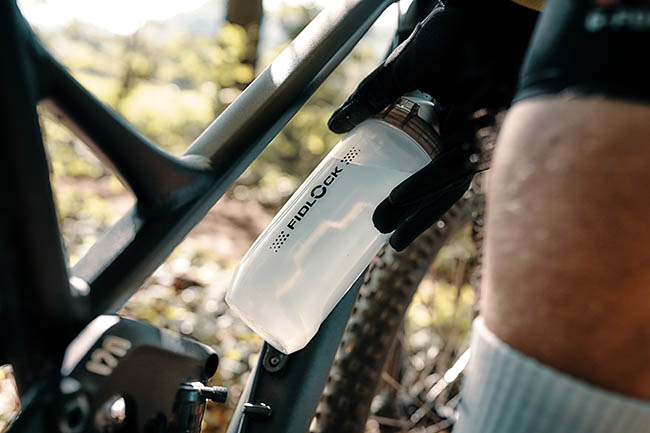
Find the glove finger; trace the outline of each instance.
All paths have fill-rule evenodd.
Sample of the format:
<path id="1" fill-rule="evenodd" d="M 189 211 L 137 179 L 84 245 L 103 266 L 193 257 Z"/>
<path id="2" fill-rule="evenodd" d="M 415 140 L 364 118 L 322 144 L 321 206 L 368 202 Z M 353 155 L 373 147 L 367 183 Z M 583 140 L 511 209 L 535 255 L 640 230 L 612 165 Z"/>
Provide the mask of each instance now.
<path id="1" fill-rule="evenodd" d="M 431 204 L 423 208 L 414 215 L 402 223 L 394 232 L 389 241 L 390 245 L 397 251 L 401 251 L 409 245 L 423 232 L 436 222 L 459 200 L 460 200 L 469 187 L 470 179 L 444 192 Z"/>
<path id="2" fill-rule="evenodd" d="M 395 230 L 403 223 L 414 215 L 422 208 L 430 204 L 434 204 L 452 191 L 467 185 L 471 182 L 472 175 L 468 175 L 440 189 L 430 192 L 426 199 L 412 204 L 402 206 L 391 202 L 390 198 L 387 198 L 378 205 L 373 214 L 373 223 L 378 230 L 382 233 L 389 233 Z"/>
<path id="3" fill-rule="evenodd" d="M 376 207 L 372 218 L 374 226 L 382 233 L 389 233 L 395 230 L 406 218 L 417 210 L 417 206 L 405 206 L 407 207 L 393 205 L 387 197 Z"/>
<path id="4" fill-rule="evenodd" d="M 440 6 L 434 8 L 431 12 L 415 29 L 408 39 L 398 47 L 385 62 L 393 67 L 394 75 L 398 77 L 404 77 L 416 88 L 432 96 L 438 101 L 447 104 L 453 101 L 459 90 L 452 85 L 457 77 L 459 70 L 459 59 L 456 54 L 461 51 L 463 30 L 460 25 L 464 21 L 457 19 L 458 12 Z"/>
<path id="5" fill-rule="evenodd" d="M 328 122 L 329 129 L 336 133 L 344 133 L 349 131 L 357 125 L 383 109 L 395 101 L 398 97 L 412 89 L 402 80 L 395 80 L 393 76 L 392 65 L 382 65 L 376 69 L 360 83 L 356 90 L 351 94 L 341 106 L 334 111 Z"/>
<path id="6" fill-rule="evenodd" d="M 328 122 L 329 129 L 336 133 L 342 133 L 347 132 L 366 119 L 379 112 L 405 93 L 415 90 L 422 84 L 437 81 L 436 77 L 429 74 L 420 75 L 422 69 L 421 65 L 423 53 L 420 47 L 423 43 L 422 38 L 427 39 L 432 26 L 430 23 L 443 8 L 436 8 L 425 20 L 417 25 L 409 37 L 397 47 L 393 51 L 381 66 L 377 68 L 359 84 L 357 88 L 332 115 Z M 425 40 L 425 46 L 429 46 L 429 42 Z"/>
<path id="7" fill-rule="evenodd" d="M 425 198 L 433 194 L 434 195 L 442 189 L 474 172 L 469 156 L 473 153 L 471 149 L 458 146 L 437 156 L 432 162 L 405 180 L 393 189 L 389 195 L 390 202 L 394 205 L 403 207 L 420 202 Z"/>
<path id="8" fill-rule="evenodd" d="M 537 13 L 507 0 L 490 1 L 480 0 L 461 0 L 455 3 L 458 7 L 445 7 L 434 11 L 425 21 L 421 34 L 408 49 L 420 55 L 402 55 L 396 62 L 395 75 L 408 74 L 409 78 L 415 82 L 420 90 L 431 95 L 443 105 L 462 104 L 472 111 L 489 106 L 499 107 L 508 105 L 515 88 L 519 69 Z M 486 87 L 491 91 L 482 91 Z"/>

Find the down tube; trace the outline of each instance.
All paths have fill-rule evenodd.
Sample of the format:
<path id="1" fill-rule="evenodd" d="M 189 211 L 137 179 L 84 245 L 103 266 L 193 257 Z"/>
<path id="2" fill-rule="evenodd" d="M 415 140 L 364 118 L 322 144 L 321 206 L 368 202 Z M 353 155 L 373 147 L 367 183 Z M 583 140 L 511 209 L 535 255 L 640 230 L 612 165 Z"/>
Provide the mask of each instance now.
<path id="1" fill-rule="evenodd" d="M 307 433 L 326 382 L 333 360 L 349 317 L 352 311 L 364 277 L 364 272 L 325 320 L 316 335 L 305 348 L 288 356 L 277 366 L 281 368 L 269 368 L 269 363 L 264 361 L 270 354 L 281 355 L 265 342 L 256 367 L 248 381 L 246 388 L 240 400 L 227 433 Z M 270 408 L 270 415 L 255 414 L 253 410 L 247 410 L 246 405 L 259 407 L 262 403 Z"/>

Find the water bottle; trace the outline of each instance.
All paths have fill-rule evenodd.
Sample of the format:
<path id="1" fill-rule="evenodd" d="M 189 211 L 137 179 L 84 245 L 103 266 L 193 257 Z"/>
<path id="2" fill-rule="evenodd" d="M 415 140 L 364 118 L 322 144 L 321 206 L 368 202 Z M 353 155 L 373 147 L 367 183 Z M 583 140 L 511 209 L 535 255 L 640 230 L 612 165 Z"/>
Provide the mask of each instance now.
<path id="1" fill-rule="evenodd" d="M 435 110 L 432 102 L 423 98 L 403 97 L 378 115 L 359 124 L 338 143 L 297 190 L 247 252 L 235 271 L 226 299 L 230 307 L 236 311 L 246 324 L 279 351 L 289 354 L 304 347 L 316 333 L 320 325 L 391 235 L 381 233 L 373 226 L 372 215 L 375 208 L 395 186 L 429 163 L 439 151 L 439 138 L 435 130 Z"/>

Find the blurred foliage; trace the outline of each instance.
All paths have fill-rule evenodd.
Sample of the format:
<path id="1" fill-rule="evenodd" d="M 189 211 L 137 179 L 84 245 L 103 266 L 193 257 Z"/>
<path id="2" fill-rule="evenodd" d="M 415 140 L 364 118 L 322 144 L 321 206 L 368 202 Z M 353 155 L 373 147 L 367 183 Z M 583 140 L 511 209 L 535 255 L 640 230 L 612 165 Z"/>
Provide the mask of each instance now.
<path id="1" fill-rule="evenodd" d="M 407 351 L 412 354 L 434 347 L 440 348 L 449 344 L 459 345 L 465 341 L 469 333 L 475 312 L 477 288 L 472 287 L 470 283 L 471 275 L 476 269 L 477 251 L 471 239 L 471 228 L 467 226 L 456 234 L 439 252 L 427 278 L 421 284 L 409 308 L 405 324 L 408 337 L 406 347 Z"/>
<path id="2" fill-rule="evenodd" d="M 240 26 L 225 22 L 214 36 L 178 33 L 162 38 L 154 38 L 145 26 L 132 35 L 123 36 L 106 33 L 76 21 L 58 32 L 40 32 L 39 36 L 45 44 L 76 78 L 102 101 L 120 113 L 147 137 L 171 153 L 178 155 L 241 93 L 241 88 L 250 82 L 263 67 L 259 64 L 256 71 L 250 63 L 250 41 L 256 39 L 258 30 L 253 27 L 247 31 Z M 327 129 L 326 120 L 336 107 L 378 60 L 377 49 L 361 43 L 321 87 L 229 191 L 228 195 L 239 200 L 253 200 L 276 210 L 339 139 Z M 64 235 L 73 264 L 127 206 L 119 206 L 114 210 L 107 200 L 122 192 L 115 177 L 77 138 L 45 111 L 41 110 L 41 124 L 49 153 Z M 293 37 L 317 14 L 315 9 L 302 6 L 286 6 L 275 13 L 287 38 Z M 67 187 L 72 179 L 83 181 L 93 179 L 112 187 L 95 198 Z M 261 62 L 268 62 L 286 46 L 287 42 L 270 52 L 260 53 Z"/>
<path id="3" fill-rule="evenodd" d="M 152 37 L 145 27 L 128 37 L 110 34 L 73 22 L 62 31 L 38 33 L 46 45 L 77 79 L 101 100 L 121 114 L 147 137 L 171 153 L 178 155 L 233 101 L 264 65 L 253 66 L 247 62 L 251 53 L 250 40 L 258 30 L 225 23 L 216 35 L 174 34 L 162 39 Z M 234 266 L 194 243 L 190 240 L 182 244 L 123 309 L 123 313 L 181 333 L 215 347 L 222 359 L 215 382 L 230 386 L 231 398 L 228 407 L 212 406 L 206 415 L 206 432 L 220 431 L 238 399 L 250 369 L 255 363 L 261 340 L 227 310 L 223 298 Z M 340 138 L 327 130 L 326 121 L 332 112 L 379 61 L 376 47 L 361 43 L 334 72 L 228 192 L 230 198 L 261 203 L 276 210 Z M 50 156 L 53 183 L 62 230 L 72 266 L 104 231 L 132 205 L 133 200 L 112 173 L 69 131 L 55 122 L 53 116 L 41 111 L 41 124 Z M 457 274 L 459 260 L 471 260 L 473 249 L 466 233 L 441 253 L 435 267 L 436 284 L 430 281 L 423 286 L 408 314 L 409 342 L 411 353 L 424 350 L 424 340 L 417 336 L 434 329 L 446 339 L 453 331 L 450 324 L 460 322 L 461 333 L 467 332 L 474 300 L 472 291 Z M 284 6 L 276 15 L 288 39 L 294 37 L 317 12 L 311 7 Z M 17 408 L 17 403 L 0 390 L 0 432 Z M 258 63 L 267 63 L 287 44 L 260 55 Z M 8 369 L 0 369 L 0 386 L 8 386 Z"/>
<path id="4" fill-rule="evenodd" d="M 178 155 L 232 102 L 263 67 L 286 46 L 286 42 L 266 53 L 260 53 L 257 67 L 250 64 L 251 52 L 250 40 L 256 38 L 258 29 L 224 23 L 215 35 L 177 34 L 161 39 L 150 36 L 146 26 L 128 37 L 110 34 L 80 23 L 73 23 L 59 31 L 37 31 L 45 44 L 76 78 L 103 102 L 118 112 L 148 138 L 169 152 Z M 241 392 L 261 345 L 260 338 L 229 312 L 223 299 L 233 271 L 233 260 L 224 260 L 190 239 L 180 246 L 123 309 L 122 313 L 180 333 L 211 345 L 218 351 L 221 361 L 214 382 L 229 386 L 231 397 L 228 406 L 211 406 L 206 414 L 204 432 L 221 432 Z M 256 201 L 274 209 L 280 206 L 339 139 L 327 129 L 326 122 L 330 114 L 378 60 L 375 49 L 361 44 L 332 75 L 246 172 L 228 194 L 237 200 Z M 133 204 L 133 200 L 111 171 L 76 137 L 41 107 L 39 111 L 44 138 L 50 159 L 51 177 L 64 239 L 71 266 Z M 288 40 L 295 36 L 317 12 L 312 8 L 287 6 L 275 13 Z M 0 422 L 7 424 L 19 406 L 13 394 L 0 393 L 3 405 Z M 0 385 L 12 388 L 8 373 L 4 373 Z"/>
<path id="5" fill-rule="evenodd" d="M 285 5 L 280 13 L 282 13 L 281 20 L 284 28 L 287 34 L 287 39 L 290 40 L 294 39 L 317 14 L 317 10 L 313 8 L 297 5 Z"/>
<path id="6" fill-rule="evenodd" d="M 102 100 L 125 117 L 146 136 L 166 150 L 178 155 L 241 93 L 240 89 L 254 78 L 256 71 L 247 61 L 250 56 L 250 39 L 257 36 L 256 29 L 246 30 L 241 26 L 225 23 L 214 37 L 186 34 L 173 35 L 163 40 L 155 40 L 149 37 L 145 28 L 130 36 L 109 35 L 74 23 L 61 33 L 40 35 L 46 44 L 78 80 Z M 255 200 L 272 207 L 281 205 L 339 139 L 327 129 L 326 121 L 331 113 L 378 60 L 376 49 L 362 43 L 321 87 L 240 179 L 230 193 L 239 199 Z M 51 150 L 62 157 L 54 172 L 71 177 L 99 177 L 109 174 L 97 161 L 87 158 L 76 139 L 63 131 L 46 117 L 43 122 Z M 285 6 L 277 15 L 287 36 L 294 37 L 316 13 L 315 9 L 302 6 Z M 285 45 L 265 54 L 264 58 L 275 57 Z M 80 151 L 83 158 L 73 163 L 72 156 Z"/>

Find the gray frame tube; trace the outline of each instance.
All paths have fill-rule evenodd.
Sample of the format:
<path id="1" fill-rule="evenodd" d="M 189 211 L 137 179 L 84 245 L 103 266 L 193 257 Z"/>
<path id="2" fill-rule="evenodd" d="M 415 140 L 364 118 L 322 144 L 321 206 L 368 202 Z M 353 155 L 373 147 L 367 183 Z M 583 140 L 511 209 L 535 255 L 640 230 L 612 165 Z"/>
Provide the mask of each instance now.
<path id="1" fill-rule="evenodd" d="M 342 0 L 322 11 L 256 80 L 199 136 L 183 156 L 183 163 L 212 172 L 213 181 L 204 187 L 186 190 L 184 206 L 150 217 L 133 208 L 98 241 L 73 269 L 73 274 L 85 280 L 91 287 L 88 321 L 98 314 L 116 311 L 163 261 L 261 152 L 350 51 L 381 13 L 394 0 Z"/>

